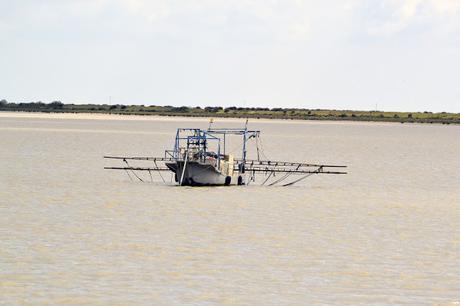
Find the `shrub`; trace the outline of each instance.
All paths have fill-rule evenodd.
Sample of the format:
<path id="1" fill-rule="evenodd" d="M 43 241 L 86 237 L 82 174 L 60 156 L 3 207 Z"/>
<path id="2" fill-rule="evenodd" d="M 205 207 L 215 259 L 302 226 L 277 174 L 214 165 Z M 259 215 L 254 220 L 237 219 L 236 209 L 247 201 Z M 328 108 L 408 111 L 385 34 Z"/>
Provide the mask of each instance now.
<path id="1" fill-rule="evenodd" d="M 50 103 L 47 105 L 53 109 L 62 109 L 64 105 L 61 101 L 54 101 Z"/>

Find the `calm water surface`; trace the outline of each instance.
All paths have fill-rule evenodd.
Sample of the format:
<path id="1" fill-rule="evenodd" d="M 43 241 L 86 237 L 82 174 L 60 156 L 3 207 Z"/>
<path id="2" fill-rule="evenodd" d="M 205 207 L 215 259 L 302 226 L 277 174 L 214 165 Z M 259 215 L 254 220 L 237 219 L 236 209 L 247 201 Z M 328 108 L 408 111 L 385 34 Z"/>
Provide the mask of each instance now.
<path id="1" fill-rule="evenodd" d="M 395 304 L 430 305 L 460 302 L 460 126 L 389 124 L 259 121 L 250 122 L 251 127 L 262 131 L 264 153 L 272 159 L 347 164 L 348 176 L 315 176 L 294 187 L 250 187 L 182 188 L 155 183 L 132 182 L 123 172 L 103 171 L 105 154 L 159 155 L 173 144 L 176 127 L 207 127 L 207 119 L 175 119 L 117 120 L 86 118 L 74 119 L 30 117 L 0 114 L 0 304 L 173 304 L 228 305 Z M 242 122 L 226 121 L 226 126 L 237 127 Z"/>

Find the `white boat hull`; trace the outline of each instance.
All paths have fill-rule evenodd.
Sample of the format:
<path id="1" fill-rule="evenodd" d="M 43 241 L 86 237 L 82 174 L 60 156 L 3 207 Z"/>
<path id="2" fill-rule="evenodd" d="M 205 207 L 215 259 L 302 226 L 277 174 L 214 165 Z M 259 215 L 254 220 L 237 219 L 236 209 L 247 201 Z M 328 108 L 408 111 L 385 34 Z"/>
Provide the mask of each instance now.
<path id="1" fill-rule="evenodd" d="M 182 161 L 178 161 L 176 162 L 167 164 L 168 168 L 175 173 L 176 182 L 183 186 L 206 186 L 227 185 L 231 185 L 232 177 L 221 174 L 213 165 L 205 164 L 200 163 L 195 161 L 189 161 L 185 163 Z M 185 165 L 185 171 L 184 168 L 184 163 Z"/>

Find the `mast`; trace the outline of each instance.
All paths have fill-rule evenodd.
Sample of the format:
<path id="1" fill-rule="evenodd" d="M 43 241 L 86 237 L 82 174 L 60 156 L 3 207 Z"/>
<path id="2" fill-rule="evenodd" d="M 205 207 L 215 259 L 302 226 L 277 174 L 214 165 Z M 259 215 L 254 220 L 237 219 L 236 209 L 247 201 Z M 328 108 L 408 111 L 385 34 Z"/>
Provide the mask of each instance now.
<path id="1" fill-rule="evenodd" d="M 244 173 L 244 166 L 246 162 L 246 156 L 247 152 L 246 148 L 247 136 L 248 132 L 247 128 L 248 124 L 248 119 L 246 119 L 245 127 L 243 135 L 243 152 L 242 161 L 243 163 L 241 169 L 242 169 L 242 173 Z"/>

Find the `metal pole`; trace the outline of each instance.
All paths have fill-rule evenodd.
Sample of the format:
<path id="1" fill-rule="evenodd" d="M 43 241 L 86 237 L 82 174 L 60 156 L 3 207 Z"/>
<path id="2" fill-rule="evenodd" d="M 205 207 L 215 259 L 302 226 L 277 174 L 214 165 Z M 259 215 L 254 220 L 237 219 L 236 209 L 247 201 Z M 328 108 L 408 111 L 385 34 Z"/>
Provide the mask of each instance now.
<path id="1" fill-rule="evenodd" d="M 179 139 L 180 135 L 179 128 L 176 133 L 175 147 L 174 150 L 174 158 L 179 158 L 179 151 L 178 153 L 179 147 Z"/>
<path id="2" fill-rule="evenodd" d="M 223 150 L 225 156 L 226 152 L 226 134 L 224 134 L 224 135 Z"/>
<path id="3" fill-rule="evenodd" d="M 182 186 L 185 170 L 188 159 L 188 150 L 186 150 L 185 154 L 186 154 L 183 168 L 182 173 L 180 180 L 180 186 Z"/>
<path id="4" fill-rule="evenodd" d="M 247 123 L 246 121 L 246 125 L 243 136 L 243 157 L 242 157 L 244 164 L 246 161 L 246 155 L 247 151 L 246 150 L 247 134 Z"/>
<path id="5" fill-rule="evenodd" d="M 221 160 L 220 147 L 220 139 L 218 143 L 217 156 L 217 165 L 219 170 L 221 170 L 220 165 Z"/>

